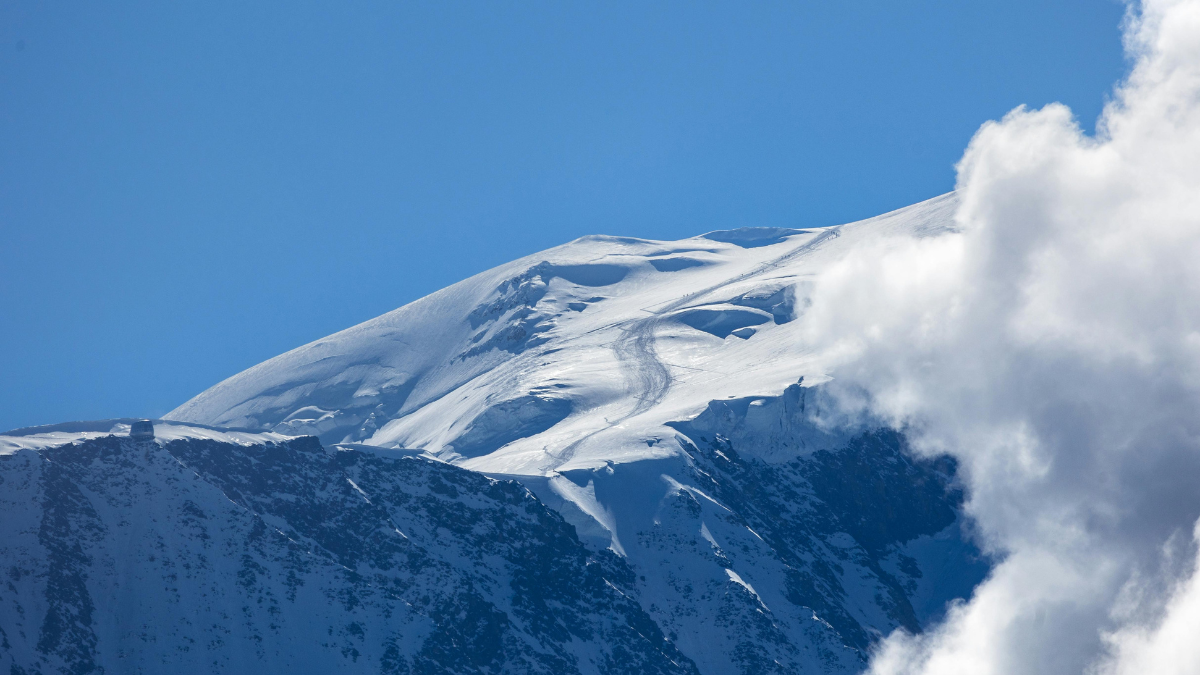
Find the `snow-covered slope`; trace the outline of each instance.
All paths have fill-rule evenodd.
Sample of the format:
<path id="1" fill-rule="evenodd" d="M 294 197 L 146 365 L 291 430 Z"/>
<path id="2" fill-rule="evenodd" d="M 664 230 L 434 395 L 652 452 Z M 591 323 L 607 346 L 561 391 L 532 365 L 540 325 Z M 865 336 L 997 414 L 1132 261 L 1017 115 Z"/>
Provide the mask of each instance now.
<path id="1" fill-rule="evenodd" d="M 807 282 L 824 266 L 864 240 L 902 231 L 928 236 L 953 228 L 954 196 L 948 195 L 866 221 L 826 229 L 745 228 L 671 242 L 600 236 L 589 237 L 489 270 L 378 318 L 281 355 L 221 382 L 168 414 L 167 419 L 319 436 L 325 442 L 360 442 L 383 447 L 417 448 L 461 466 L 487 472 L 537 476 L 678 454 L 668 422 L 693 418 L 716 398 L 776 395 L 803 376 L 812 385 L 825 376 L 797 337 L 805 306 Z"/>
<path id="2" fill-rule="evenodd" d="M 30 663 L 63 657 L 53 646 L 51 612 L 37 603 L 56 573 L 38 556 L 61 555 L 76 577 L 71 616 L 83 618 L 81 588 L 113 610 L 71 639 L 86 653 L 125 654 L 128 624 L 169 613 L 172 595 L 123 596 L 119 546 L 153 532 L 158 549 L 134 549 L 138 583 L 182 593 L 205 608 L 194 626 L 168 622 L 157 633 L 138 623 L 152 657 L 170 663 L 181 634 L 230 665 L 245 653 L 264 661 L 376 672 L 386 660 L 400 672 L 539 672 L 853 673 L 861 669 L 875 640 L 899 627 L 918 632 L 954 598 L 967 595 L 988 569 L 968 540 L 952 463 L 914 458 L 901 432 L 836 414 L 821 386 L 829 375 L 801 339 L 813 276 L 855 247 L 892 234 L 935 237 L 953 229 L 954 196 L 948 195 L 866 221 L 825 229 L 746 228 L 672 242 L 593 236 L 490 270 L 373 320 L 279 356 L 222 382 L 173 411 L 150 446 L 108 437 L 112 422 L 25 431 L 0 442 L 0 492 L 22 518 L 7 525 L 20 545 L 0 549 L 0 563 L 24 559 L 22 621 L 1 624 L 9 639 L 18 628 Z M 220 515 L 222 535 L 189 530 L 188 502 Z M 268 590 L 235 590 L 248 558 Z M 248 625 L 243 637 L 212 637 L 197 626 Z M 181 582 L 179 568 L 197 555 L 210 562 Z M 320 609 L 302 597 L 356 598 Z M 169 554 L 173 567 L 164 574 L 144 560 Z M 228 585 L 217 605 L 204 594 Z"/>

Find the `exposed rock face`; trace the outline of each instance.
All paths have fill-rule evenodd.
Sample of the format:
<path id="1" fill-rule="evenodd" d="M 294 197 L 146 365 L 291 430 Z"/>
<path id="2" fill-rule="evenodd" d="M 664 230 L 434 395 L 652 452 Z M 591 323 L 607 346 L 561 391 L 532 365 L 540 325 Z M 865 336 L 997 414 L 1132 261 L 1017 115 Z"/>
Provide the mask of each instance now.
<path id="1" fill-rule="evenodd" d="M 566 517 L 592 546 L 618 549 L 639 576 L 639 601 L 668 637 L 706 673 L 860 673 L 879 638 L 899 628 L 919 633 L 940 616 L 952 599 L 968 596 L 990 567 L 963 529 L 962 494 L 956 485 L 953 461 L 914 458 L 900 432 L 866 425 L 823 433 L 813 425 L 824 416 L 819 393 L 793 386 L 778 397 L 716 402 L 693 421 L 674 424 L 678 434 L 672 441 L 685 448 L 685 455 L 564 473 L 541 486 L 532 478 L 522 478 Z"/>
<path id="2" fill-rule="evenodd" d="M 675 648 L 636 601 L 634 572 L 613 553 L 590 553 L 561 518 L 520 485 L 413 457 L 385 457 L 353 450 L 328 452 L 313 438 L 249 446 L 199 439 L 146 444 L 114 436 L 0 456 L 0 554 L 5 582 L 0 597 L 0 670 L 6 673 L 256 672 L 517 673 L 695 673 L 695 666 Z"/>
<path id="3" fill-rule="evenodd" d="M 499 673 L 850 673 L 860 671 L 876 638 L 898 626 L 917 631 L 951 599 L 968 592 L 986 570 L 956 525 L 960 500 L 949 463 L 911 459 L 899 434 L 885 430 L 860 432 L 843 447 L 773 463 L 743 453 L 723 434 L 745 426 L 738 416 L 702 417 L 678 427 L 688 456 L 561 476 L 557 478 L 616 508 L 608 514 L 626 538 L 611 551 L 605 537 L 578 530 L 556 511 L 576 502 L 546 504 L 517 481 L 501 480 L 411 454 L 367 448 L 325 448 L 315 439 L 203 431 L 208 437 L 182 437 L 170 427 L 152 443 L 121 435 L 81 434 L 54 442 L 26 442 L 0 452 L 0 673 L 280 672 Z M 795 414 L 781 399 L 766 401 L 769 409 Z M 555 492 L 525 479 L 553 501 Z"/>
<path id="4" fill-rule="evenodd" d="M 781 594 L 796 615 L 811 612 L 834 630 L 843 645 L 854 650 L 864 661 L 876 638 L 899 626 L 916 634 L 940 614 L 949 600 L 967 595 L 989 569 L 976 547 L 964 540 L 956 525 L 962 496 L 953 486 L 954 466 L 951 460 L 915 460 L 905 451 L 904 437 L 890 429 L 862 432 L 839 451 L 824 450 L 779 465 L 741 456 L 731 442 L 721 435 L 695 437 L 696 485 L 731 511 L 728 516 L 759 534 L 773 560 L 755 565 L 759 568 L 778 566 L 784 570 Z M 947 562 L 953 565 L 953 574 L 926 579 L 926 569 Z"/>

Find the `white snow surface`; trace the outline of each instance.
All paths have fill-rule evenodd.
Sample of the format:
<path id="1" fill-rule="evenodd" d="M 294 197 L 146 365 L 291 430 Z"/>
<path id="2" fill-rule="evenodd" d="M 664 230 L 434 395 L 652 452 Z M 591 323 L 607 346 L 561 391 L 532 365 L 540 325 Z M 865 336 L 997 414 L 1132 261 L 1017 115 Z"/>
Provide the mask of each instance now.
<path id="1" fill-rule="evenodd" d="M 328 442 L 351 442 L 384 448 L 412 448 L 473 470 L 518 476 L 546 476 L 680 454 L 673 430 L 664 423 L 694 418 L 714 400 L 776 395 L 803 376 L 805 387 L 827 380 L 822 364 L 804 346 L 801 334 L 810 281 L 820 270 L 863 242 L 893 235 L 932 236 L 954 229 L 955 197 L 952 193 L 864 221 L 820 229 L 743 228 L 671 242 L 594 235 L 491 269 L 377 318 L 280 355 L 217 384 L 168 414 L 165 419 L 294 435 L 313 434 Z"/>
<path id="2" fill-rule="evenodd" d="M 127 420 L 101 420 L 92 422 L 55 425 L 10 431 L 0 435 L 0 455 L 9 455 L 22 450 L 36 451 L 107 436 L 129 436 L 131 426 Z M 203 439 L 248 446 L 289 440 L 290 436 L 272 432 L 249 432 L 224 429 L 216 429 L 176 422 L 160 422 L 154 424 L 155 437 L 154 442 L 163 443 L 175 440 L 190 439 Z"/>

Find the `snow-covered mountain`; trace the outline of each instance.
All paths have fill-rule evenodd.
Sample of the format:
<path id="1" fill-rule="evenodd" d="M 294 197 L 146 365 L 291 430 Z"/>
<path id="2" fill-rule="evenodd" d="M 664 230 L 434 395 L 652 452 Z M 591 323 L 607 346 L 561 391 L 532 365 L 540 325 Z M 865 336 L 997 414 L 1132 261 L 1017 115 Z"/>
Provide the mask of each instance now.
<path id="1" fill-rule="evenodd" d="M 853 248 L 896 233 L 929 238 L 954 229 L 955 197 L 948 195 L 866 221 L 824 229 L 743 228 L 672 242 L 590 236 L 480 274 L 371 321 L 281 355 L 218 384 L 170 413 L 154 441 L 125 438 L 119 422 L 22 431 L 0 439 L 0 496 L 7 502 L 0 561 L 10 571 L 8 591 L 0 591 L 0 646 L 14 672 L 147 672 L 162 664 L 208 664 L 228 672 L 342 669 L 357 672 L 549 672 L 848 673 L 860 671 L 875 640 L 899 627 L 916 632 L 986 575 L 987 566 L 966 537 L 952 462 L 914 458 L 901 432 L 838 413 L 822 387 L 830 373 L 803 341 L 804 314 L 813 277 Z"/>
<path id="2" fill-rule="evenodd" d="M 929 236 L 952 229 L 955 198 L 947 195 L 867 221 L 824 229 L 745 228 L 671 242 L 602 236 L 586 237 L 484 272 L 375 319 L 283 354 L 221 382 L 168 414 L 167 419 L 319 436 L 324 442 L 359 442 L 381 447 L 418 448 L 441 459 L 484 472 L 540 476 L 680 454 L 670 422 L 694 418 L 713 400 L 778 394 L 804 376 L 807 386 L 818 384 L 827 375 L 804 348 L 800 333 L 808 288 L 815 274 L 861 242 L 902 231 Z"/>

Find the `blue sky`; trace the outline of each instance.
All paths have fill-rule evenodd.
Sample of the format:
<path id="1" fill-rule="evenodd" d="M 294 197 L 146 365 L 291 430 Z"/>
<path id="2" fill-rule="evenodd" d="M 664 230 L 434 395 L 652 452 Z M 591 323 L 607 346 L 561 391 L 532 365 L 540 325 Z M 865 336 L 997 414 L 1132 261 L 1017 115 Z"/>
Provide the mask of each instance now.
<path id="1" fill-rule="evenodd" d="M 671 239 L 742 225 L 819 226 L 861 219 L 951 190 L 955 164 L 978 125 L 1021 104 L 1067 103 L 1089 129 L 1124 68 L 1118 29 L 1124 7 L 1113 0 L 971 2 L 852 0 L 846 2 L 178 3 L 4 2 L 0 15 L 0 429 L 78 419 L 161 415 L 217 381 L 282 352 L 389 310 L 494 265 L 594 232 Z"/>

